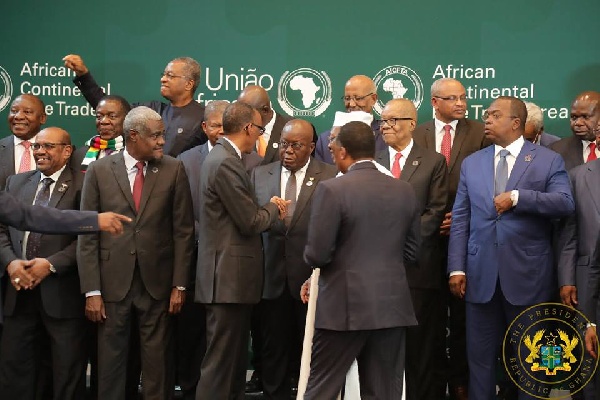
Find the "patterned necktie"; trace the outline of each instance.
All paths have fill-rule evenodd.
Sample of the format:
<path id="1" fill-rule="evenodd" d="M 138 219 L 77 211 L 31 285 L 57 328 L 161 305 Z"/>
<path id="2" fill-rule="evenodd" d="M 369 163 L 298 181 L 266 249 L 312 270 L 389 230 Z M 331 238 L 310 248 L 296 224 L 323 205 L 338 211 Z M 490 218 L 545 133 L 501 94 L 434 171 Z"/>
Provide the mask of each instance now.
<path id="1" fill-rule="evenodd" d="M 399 179 L 402 171 L 400 165 L 400 158 L 402 157 L 402 153 L 398 152 L 395 156 L 391 171 L 392 175 L 397 179 Z"/>
<path id="2" fill-rule="evenodd" d="M 266 152 L 267 144 L 267 142 L 263 135 L 260 135 L 258 139 L 257 153 L 262 157 L 264 157 Z"/>
<path id="3" fill-rule="evenodd" d="M 144 182 L 144 178 L 143 169 L 146 163 L 139 161 L 135 165 L 137 172 L 134 180 L 133 191 L 132 193 L 136 211 L 139 211 L 142 194 L 142 191 Z"/>
<path id="4" fill-rule="evenodd" d="M 34 232 L 30 232 L 27 240 L 25 256 L 29 260 L 37 257 L 39 250 L 41 242 L 41 238 L 42 234 Z M 47 206 L 49 202 L 50 198 L 50 185 L 55 181 L 51 178 L 45 178 L 41 180 L 42 188 L 38 192 L 36 196 L 34 201 L 34 205 Z"/>
<path id="5" fill-rule="evenodd" d="M 286 185 L 285 194 L 285 200 L 290 200 L 287 209 L 287 213 L 284 221 L 286 226 L 290 225 L 295 209 L 296 203 L 297 184 L 296 179 L 295 172 L 291 172 Z"/>
<path id="6" fill-rule="evenodd" d="M 25 140 L 20 143 L 25 149 L 20 161 L 20 165 L 19 168 L 18 173 L 26 172 L 31 170 L 31 155 L 30 148 L 31 144 L 32 143 L 27 140 Z"/>
<path id="7" fill-rule="evenodd" d="M 506 157 L 510 154 L 508 150 L 502 149 L 499 153 L 499 159 L 496 170 L 495 179 L 495 194 L 496 196 L 504 192 L 506 188 L 506 186 L 508 179 L 508 167 Z"/>
<path id="8" fill-rule="evenodd" d="M 589 145 L 590 152 L 587 158 L 586 162 L 592 161 L 597 159 L 596 152 L 596 144 L 595 142 L 591 142 Z"/>
<path id="9" fill-rule="evenodd" d="M 449 165 L 450 161 L 451 145 L 451 129 L 452 129 L 451 125 L 445 125 L 444 128 L 445 133 L 442 139 L 441 148 L 441 153 L 446 159 L 447 164 Z"/>

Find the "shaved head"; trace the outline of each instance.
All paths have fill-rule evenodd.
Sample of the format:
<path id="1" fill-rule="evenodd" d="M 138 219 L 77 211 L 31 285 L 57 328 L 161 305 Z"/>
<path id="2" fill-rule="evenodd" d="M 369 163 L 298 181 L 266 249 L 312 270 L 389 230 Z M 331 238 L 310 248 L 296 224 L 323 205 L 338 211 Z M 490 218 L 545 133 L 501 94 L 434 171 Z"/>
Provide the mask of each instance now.
<path id="1" fill-rule="evenodd" d="M 269 95 L 263 87 L 256 85 L 250 85 L 245 87 L 238 97 L 238 101 L 249 105 L 259 111 L 261 117 L 262 125 L 265 126 L 269 123 L 273 116 L 273 111 L 271 107 Z"/>

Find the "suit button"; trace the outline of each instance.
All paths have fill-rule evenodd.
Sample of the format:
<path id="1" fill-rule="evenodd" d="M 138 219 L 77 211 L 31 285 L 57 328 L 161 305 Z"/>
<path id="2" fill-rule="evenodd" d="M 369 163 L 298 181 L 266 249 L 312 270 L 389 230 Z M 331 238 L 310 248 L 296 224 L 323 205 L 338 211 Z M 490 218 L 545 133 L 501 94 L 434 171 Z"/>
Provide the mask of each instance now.
<path id="1" fill-rule="evenodd" d="M 136 254 L 135 253 L 135 250 L 131 250 L 130 253 L 132 255 Z"/>
<path id="2" fill-rule="evenodd" d="M 140 232 L 139 228 L 138 230 L 137 228 L 135 231 L 136 234 L 139 234 Z"/>

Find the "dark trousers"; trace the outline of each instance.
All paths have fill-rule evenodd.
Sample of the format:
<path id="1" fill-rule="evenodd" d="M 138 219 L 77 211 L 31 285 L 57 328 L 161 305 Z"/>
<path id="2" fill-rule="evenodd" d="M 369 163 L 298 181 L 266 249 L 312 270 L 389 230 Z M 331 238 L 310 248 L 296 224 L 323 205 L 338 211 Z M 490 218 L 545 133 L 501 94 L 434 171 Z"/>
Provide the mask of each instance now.
<path id="1" fill-rule="evenodd" d="M 144 400 L 161 400 L 173 398 L 174 372 L 172 357 L 172 338 L 170 317 L 168 313 L 169 299 L 155 300 L 146 290 L 136 267 L 131 289 L 122 301 L 105 303 L 107 319 L 98 326 L 98 360 L 99 372 L 98 377 L 99 399 L 124 400 L 126 396 L 126 378 L 132 315 L 136 313 L 138 324 L 143 379 L 142 383 Z"/>
<path id="2" fill-rule="evenodd" d="M 289 291 L 286 287 L 280 297 L 273 299 L 262 299 L 257 306 L 260 323 L 262 343 L 262 379 L 264 398 L 268 400 L 289 400 L 291 393 L 291 378 L 298 378 L 302 345 L 307 308 L 300 300 L 292 297 Z"/>
<path id="3" fill-rule="evenodd" d="M 206 304 L 206 336 L 207 344 L 205 356 L 202 362 L 200 378 L 196 393 L 196 400 L 244 400 L 245 377 L 248 357 L 248 346 L 252 305 L 246 304 Z"/>
<path id="4" fill-rule="evenodd" d="M 315 329 L 313 340 L 310 374 L 304 400 L 335 400 L 345 381 L 345 377 L 353 361 L 357 359 L 359 373 L 361 400 L 401 400 L 403 384 L 403 376 L 405 360 L 405 343 L 406 335 L 404 326 L 386 329 L 353 331 L 335 331 L 320 329 Z"/>
<path id="5" fill-rule="evenodd" d="M 204 304 L 195 303 L 192 299 L 186 299 L 180 314 L 175 318 L 176 362 L 176 367 L 177 375 L 176 382 L 181 387 L 184 400 L 191 400 L 195 399 L 196 393 L 196 388 L 200 377 L 201 365 L 206 349 L 206 314 Z"/>
<path id="6" fill-rule="evenodd" d="M 467 359 L 466 326 L 465 301 L 457 298 L 450 293 L 446 284 L 446 297 L 448 301 L 449 314 L 448 321 L 449 336 L 448 336 L 449 362 L 447 371 L 448 375 L 448 384 L 450 387 L 463 386 L 468 386 L 469 370 Z"/>
<path id="7" fill-rule="evenodd" d="M 79 400 L 85 398 L 86 336 L 86 321 L 84 317 L 78 318 L 54 318 L 47 315 L 42 307 L 39 289 L 17 294 L 17 303 L 13 315 L 5 317 L 3 334 L 0 345 L 2 356 L 0 360 L 0 398 L 7 399 L 33 400 L 43 396 L 43 386 L 38 383 L 52 380 L 53 399 Z M 50 360 L 50 369 L 52 376 L 43 378 L 42 373 L 49 371 L 41 362 Z"/>
<path id="8" fill-rule="evenodd" d="M 445 318 L 447 314 L 443 293 L 443 289 L 417 289 L 411 288 L 411 296 L 418 324 L 407 328 L 406 349 L 406 391 L 408 400 L 439 400 L 445 398 L 446 365 L 444 361 L 446 357 L 445 339 L 446 335 Z"/>

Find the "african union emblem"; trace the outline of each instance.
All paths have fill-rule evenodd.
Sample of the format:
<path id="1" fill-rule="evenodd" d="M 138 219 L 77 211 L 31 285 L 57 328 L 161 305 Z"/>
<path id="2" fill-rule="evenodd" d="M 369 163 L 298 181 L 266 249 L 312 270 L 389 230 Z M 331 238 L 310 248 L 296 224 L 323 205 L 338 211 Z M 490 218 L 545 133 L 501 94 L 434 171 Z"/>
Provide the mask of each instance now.
<path id="1" fill-rule="evenodd" d="M 325 71 L 319 71 L 309 68 L 300 68 L 290 72 L 286 71 L 282 76 L 279 82 L 278 89 L 278 100 L 281 107 L 288 115 L 295 117 L 312 117 L 317 116 L 324 112 L 330 105 L 332 98 L 332 87 L 331 80 Z"/>
<path id="2" fill-rule="evenodd" d="M 389 100 L 401 98 L 406 98 L 412 100 L 417 110 L 418 110 L 423 100 L 423 85 L 421 80 L 417 73 L 410 68 L 400 65 L 393 65 L 384 68 L 377 73 L 373 79 L 377 88 L 378 100 L 374 106 L 375 111 L 380 115 L 384 106 Z"/>
<path id="3" fill-rule="evenodd" d="M 0 99 L 0 111 L 4 110 L 10 102 L 12 95 L 13 88 L 12 85 L 12 81 L 9 74 L 4 68 L 0 66 L 0 81 L 2 82 L 3 88 L 0 87 L 1 92 Z"/>
<path id="4" fill-rule="evenodd" d="M 528 308 L 513 320 L 504 337 L 503 350 L 503 358 L 506 371 L 515 384 L 523 391 L 536 398 L 567 398 L 583 388 L 594 375 L 598 363 L 585 351 L 584 334 L 589 321 L 578 311 L 559 303 L 545 303 Z"/>

